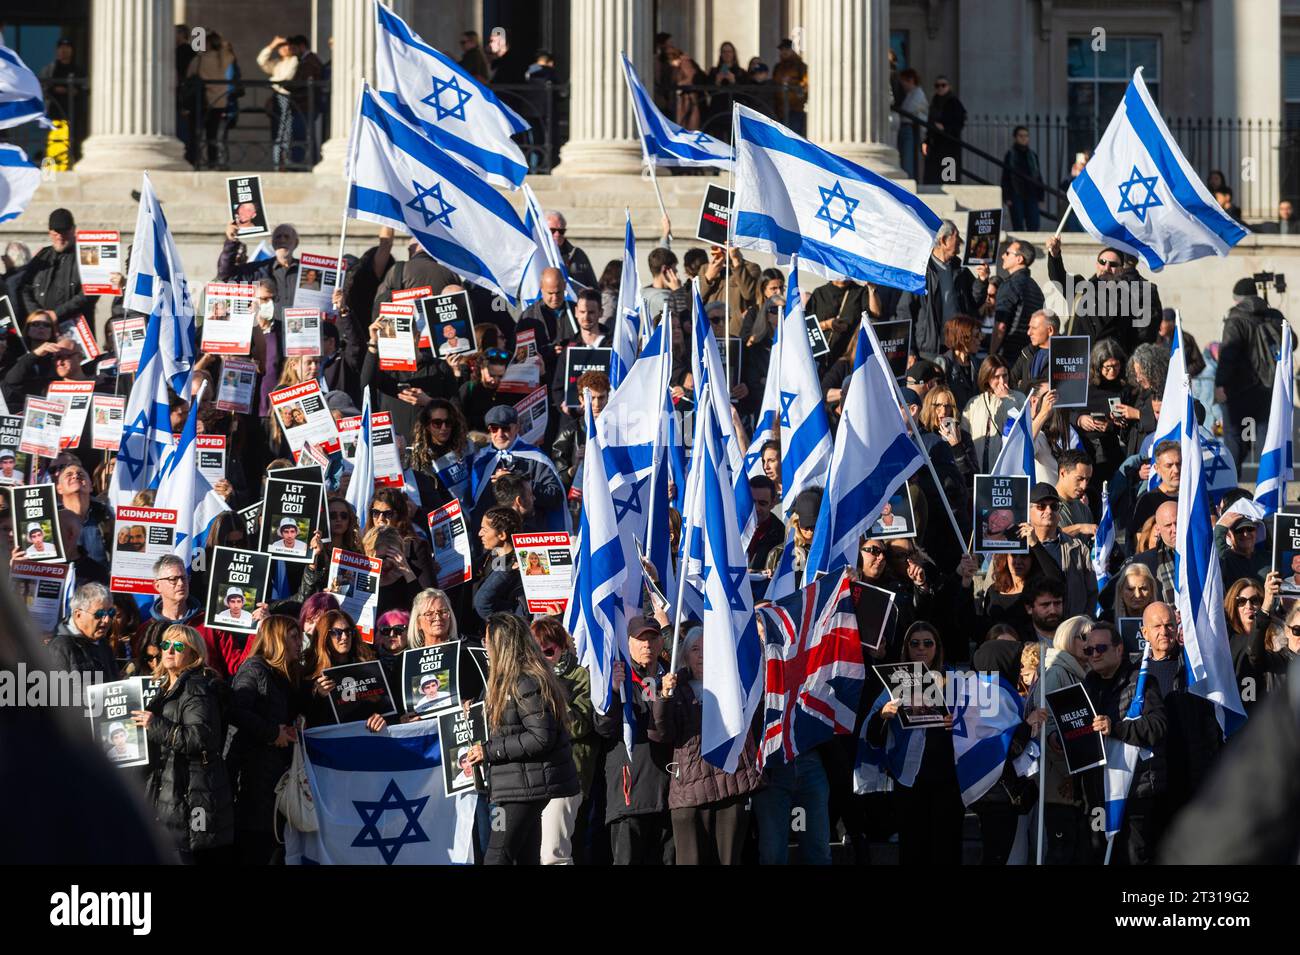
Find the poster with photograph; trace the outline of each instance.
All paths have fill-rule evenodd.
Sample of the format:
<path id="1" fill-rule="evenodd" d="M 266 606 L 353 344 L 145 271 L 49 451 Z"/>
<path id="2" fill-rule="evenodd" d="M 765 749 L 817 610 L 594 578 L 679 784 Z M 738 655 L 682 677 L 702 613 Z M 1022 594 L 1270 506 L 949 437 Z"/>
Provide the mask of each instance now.
<path id="1" fill-rule="evenodd" d="M 112 322 L 115 350 L 118 359 L 117 374 L 133 374 L 137 371 L 144 344 L 146 319 L 129 317 Z"/>
<path id="2" fill-rule="evenodd" d="M 249 355 L 256 311 L 255 286 L 251 284 L 219 283 L 214 282 L 205 285 L 201 348 L 204 352 L 223 355 Z"/>
<path id="3" fill-rule="evenodd" d="M 110 281 L 112 275 L 125 276 L 121 261 L 120 232 L 111 230 L 76 230 L 76 248 L 79 273 L 83 294 L 116 296 L 121 293 L 121 288 Z"/>
<path id="4" fill-rule="evenodd" d="M 15 558 L 9 568 L 10 584 L 14 592 L 26 607 L 29 616 L 42 634 L 53 634 L 63 616 L 63 595 L 70 565 L 66 563 L 53 563 Z"/>
<path id="5" fill-rule="evenodd" d="M 904 318 L 904 320 L 878 321 L 871 322 L 890 370 L 898 381 L 903 381 L 906 376 L 911 340 L 912 321 Z"/>
<path id="6" fill-rule="evenodd" d="M 702 241 L 711 245 L 724 246 L 728 245 L 728 227 L 733 201 L 733 193 L 716 184 L 709 184 L 706 188 L 699 215 L 696 236 Z"/>
<path id="7" fill-rule="evenodd" d="M 389 412 L 373 412 L 371 419 L 371 437 L 376 485 L 382 487 L 404 487 L 405 479 Z M 355 466 L 362 425 L 362 415 L 338 419 L 337 426 L 344 459 Z"/>
<path id="8" fill-rule="evenodd" d="M 377 344 L 380 371 L 414 371 L 418 368 L 414 330 L 414 305 L 387 302 L 381 303 Z"/>
<path id="9" fill-rule="evenodd" d="M 540 386 L 514 405 L 519 421 L 519 436 L 522 441 L 535 445 L 540 445 L 544 439 L 549 419 L 549 403 L 548 392 L 545 386 Z"/>
<path id="10" fill-rule="evenodd" d="M 1048 341 L 1048 359 L 1049 387 L 1057 391 L 1056 408 L 1086 407 L 1088 403 L 1091 340 L 1089 336 L 1072 336 L 1052 335 Z"/>
<path id="11" fill-rule="evenodd" d="M 153 566 L 158 559 L 174 552 L 178 512 L 170 509 L 124 505 L 117 507 L 111 562 L 110 590 L 117 593 L 146 594 L 155 594 Z"/>
<path id="12" fill-rule="evenodd" d="M 195 441 L 197 469 L 211 485 L 215 485 L 226 478 L 226 460 L 227 440 L 225 435 L 196 435 Z"/>
<path id="13" fill-rule="evenodd" d="M 291 481 L 325 484 L 325 469 L 318 463 L 308 458 L 300 464 L 292 467 L 276 468 L 268 471 L 268 476 Z M 328 512 L 328 496 L 323 496 L 321 504 L 321 509 L 317 527 L 323 543 L 328 543 L 330 539 Z M 259 519 L 261 514 L 259 501 L 257 506 Z M 257 534 L 252 538 L 257 540 Z"/>
<path id="14" fill-rule="evenodd" d="M 541 385 L 541 381 L 544 370 L 544 362 L 539 358 L 532 358 L 521 361 L 513 360 L 507 365 L 498 385 L 498 394 L 529 395 Z M 516 349 L 516 355 L 520 352 Z"/>
<path id="15" fill-rule="evenodd" d="M 22 485 L 9 488 L 15 547 L 24 550 L 23 557 L 29 560 L 63 562 L 65 558 L 58 518 L 58 502 L 54 485 L 50 483 L 31 485 Z"/>
<path id="16" fill-rule="evenodd" d="M 239 414 L 251 413 L 254 393 L 257 377 L 257 365 L 250 359 L 229 357 L 223 359 L 221 365 L 221 374 L 215 403 L 218 409 Z"/>
<path id="17" fill-rule="evenodd" d="M 438 715 L 438 729 L 445 796 L 449 797 L 474 790 L 483 792 L 487 790 L 482 764 L 472 765 L 468 759 L 468 753 L 475 744 L 485 743 L 488 739 L 484 703 L 480 702 L 471 706 L 467 714 L 460 709 L 446 711 Z"/>
<path id="18" fill-rule="evenodd" d="M 336 257 L 304 252 L 299 255 L 298 282 L 294 292 L 293 307 L 310 309 L 329 314 L 338 313 L 332 301 L 335 290 L 342 287 L 340 261 Z"/>
<path id="19" fill-rule="evenodd" d="M 1048 708 L 1056 724 L 1066 760 L 1068 772 L 1073 775 L 1098 766 L 1107 765 L 1103 736 L 1092 728 L 1097 713 L 1082 683 L 1077 683 L 1045 694 Z"/>
<path id="20" fill-rule="evenodd" d="M 366 720 L 372 715 L 377 714 L 387 717 L 397 715 L 393 695 L 382 666 L 377 660 L 324 668 L 323 674 L 335 683 L 328 696 L 335 720 L 339 724 Z"/>
<path id="21" fill-rule="evenodd" d="M 263 516 L 260 549 L 278 559 L 291 562 L 310 563 L 312 559 L 309 543 L 318 526 L 324 489 L 322 483 L 284 479 L 268 475 L 263 498 Z"/>
<path id="22" fill-rule="evenodd" d="M 917 528 L 907 484 L 903 485 L 884 505 L 881 514 L 874 523 L 866 536 L 875 539 L 910 538 L 917 536 Z"/>
<path id="23" fill-rule="evenodd" d="M 1024 554 L 1029 552 L 1028 544 L 1019 534 L 1020 525 L 1029 521 L 1030 478 L 1026 476 L 976 475 L 974 482 L 974 537 L 973 552 L 980 553 Z"/>
<path id="24" fill-rule="evenodd" d="M 942 686 L 935 678 L 935 674 L 922 662 L 900 662 L 874 665 L 874 669 L 884 687 L 888 689 L 891 699 L 900 704 L 898 714 L 902 727 L 908 729 L 943 727 L 950 714 L 945 702 Z"/>
<path id="25" fill-rule="evenodd" d="M 269 235 L 268 220 L 263 200 L 260 176 L 231 177 L 226 180 L 230 211 L 230 221 L 236 225 L 238 238 L 242 239 L 256 236 Z"/>
<path id="26" fill-rule="evenodd" d="M 0 340 L 4 340 L 8 349 L 20 354 L 28 350 L 20 329 L 11 299 L 8 295 L 0 294 Z"/>
<path id="27" fill-rule="evenodd" d="M 299 356 L 318 356 L 322 355 L 321 330 L 322 313 L 318 309 L 293 307 L 284 310 L 285 330 L 285 354 L 290 357 Z"/>
<path id="28" fill-rule="evenodd" d="M 126 397 L 96 394 L 92 398 L 92 448 L 98 450 L 117 451 L 120 447 L 124 421 Z"/>
<path id="29" fill-rule="evenodd" d="M 406 712 L 422 719 L 429 718 L 446 709 L 460 706 L 458 663 L 461 644 L 459 640 L 410 649 L 402 654 L 401 680 Z"/>
<path id="30" fill-rule="evenodd" d="M 1300 514 L 1278 512 L 1273 515 L 1272 538 L 1272 562 L 1271 571 L 1280 574 L 1282 578 L 1281 592 L 1283 596 L 1300 596 Z"/>
<path id="31" fill-rule="evenodd" d="M 887 643 L 894 633 L 897 621 L 894 605 L 896 595 L 893 591 L 855 580 L 850 584 L 861 644 L 869 650 L 878 650 Z"/>
<path id="32" fill-rule="evenodd" d="M 84 366 L 98 359 L 102 353 L 99 347 L 97 339 L 86 318 L 82 314 L 78 316 L 60 321 L 58 337 L 60 341 L 71 341 L 76 347 L 80 357 L 80 364 Z"/>
<path id="33" fill-rule="evenodd" d="M 432 557 L 438 567 L 437 588 L 445 590 L 470 580 L 472 576 L 471 555 L 469 533 L 460 501 L 454 498 L 446 504 L 428 513 L 428 524 L 432 549 Z"/>
<path id="34" fill-rule="evenodd" d="M 60 452 L 65 406 L 62 401 L 51 401 L 45 398 L 27 397 L 25 405 L 23 419 L 23 429 L 19 447 L 19 451 L 40 457 L 53 458 Z"/>
<path id="35" fill-rule="evenodd" d="M 432 296 L 433 292 L 431 286 L 417 286 L 407 289 L 394 289 L 391 294 L 391 301 L 400 304 L 408 304 L 415 308 L 415 322 L 417 338 L 417 350 L 432 350 L 432 341 L 430 337 L 429 327 L 420 301 Z"/>
<path id="36" fill-rule="evenodd" d="M 0 415 L 0 485 L 14 485 L 24 483 L 31 460 L 30 455 L 19 451 L 23 429 L 24 417 L 19 415 Z"/>
<path id="37" fill-rule="evenodd" d="M 372 642 L 378 602 L 379 579 L 382 571 L 382 560 L 335 547 L 332 551 L 327 588 L 338 599 L 341 609 L 353 619 L 367 642 Z"/>
<path id="38" fill-rule="evenodd" d="M 570 533 L 543 532 L 515 534 L 511 538 L 523 583 L 528 612 L 561 615 L 565 612 L 572 587 L 573 558 Z"/>
<path id="39" fill-rule="evenodd" d="M 60 435 L 60 450 L 71 450 L 79 447 L 89 413 L 95 385 L 95 381 L 55 380 L 50 383 L 46 397 L 50 401 L 57 401 L 63 404 L 65 410 Z"/>
<path id="40" fill-rule="evenodd" d="M 234 632 L 255 633 L 258 628 L 252 617 L 253 610 L 267 599 L 271 558 L 266 553 L 245 549 L 217 546 L 212 552 L 206 608 L 206 620 L 209 627 Z"/>
<path id="41" fill-rule="evenodd" d="M 565 350 L 565 387 L 563 403 L 571 408 L 581 408 L 581 399 L 577 392 L 577 381 L 586 371 L 601 371 L 608 375 L 610 368 L 612 349 L 571 346 Z"/>
<path id="42" fill-rule="evenodd" d="M 108 759 L 118 767 L 145 766 L 149 761 L 147 733 L 135 724 L 130 713 L 144 709 L 145 705 L 142 681 L 134 678 L 90 685 L 86 687 L 86 703 L 94 738 Z"/>
<path id="43" fill-rule="evenodd" d="M 341 449 L 338 430 L 317 381 L 313 380 L 270 392 L 269 398 L 291 450 L 296 456 L 301 450 L 304 442 L 309 441 L 319 446 L 329 455 Z"/>
<path id="44" fill-rule="evenodd" d="M 985 210 L 972 210 L 968 212 L 968 218 L 963 266 L 982 265 L 994 265 L 998 261 L 1002 215 L 1002 208 Z"/>
<path id="45" fill-rule="evenodd" d="M 534 329 L 528 329 L 519 332 L 516 336 L 515 350 L 511 360 L 511 364 L 542 360 L 536 342 L 536 333 Z"/>
<path id="46" fill-rule="evenodd" d="M 451 356 L 478 351 L 468 290 L 422 299 L 419 304 L 429 331 L 435 356 L 444 360 Z"/>

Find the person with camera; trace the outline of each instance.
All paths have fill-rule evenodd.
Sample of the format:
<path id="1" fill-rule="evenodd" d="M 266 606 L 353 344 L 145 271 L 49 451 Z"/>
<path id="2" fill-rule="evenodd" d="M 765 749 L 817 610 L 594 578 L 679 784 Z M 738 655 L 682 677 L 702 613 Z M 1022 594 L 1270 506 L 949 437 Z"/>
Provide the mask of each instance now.
<path id="1" fill-rule="evenodd" d="M 490 485 L 501 475 L 516 472 L 529 480 L 533 494 L 536 524 L 541 530 L 570 531 L 564 487 L 552 461 L 543 451 L 521 439 L 518 413 L 511 406 L 499 405 L 490 409 L 485 417 L 490 443 L 473 456 L 470 467 L 470 486 L 472 526 L 477 527 L 483 513 L 495 503 L 495 496 L 485 493 Z"/>

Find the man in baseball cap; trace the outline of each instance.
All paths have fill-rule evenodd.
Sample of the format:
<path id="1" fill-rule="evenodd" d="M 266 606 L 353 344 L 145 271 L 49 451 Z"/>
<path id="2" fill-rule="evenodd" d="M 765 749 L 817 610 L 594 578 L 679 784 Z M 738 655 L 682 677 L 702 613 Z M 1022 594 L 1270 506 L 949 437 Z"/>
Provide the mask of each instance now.
<path id="1" fill-rule="evenodd" d="M 254 622 L 251 614 L 245 610 L 246 597 L 242 588 L 235 586 L 229 586 L 226 592 L 224 600 L 226 609 L 216 615 L 213 619 L 213 623 L 217 625 L 222 624 L 243 627 L 251 627 Z"/>
<path id="2" fill-rule="evenodd" d="M 64 208 L 57 208 L 50 213 L 48 220 L 49 244 L 34 255 L 19 284 L 16 310 L 24 316 L 39 311 L 53 312 L 53 321 L 58 322 L 82 316 L 93 325 L 96 298 L 83 294 L 76 252 L 76 227 L 72 213 Z"/>
<path id="3" fill-rule="evenodd" d="M 56 549 L 46 541 L 44 529 L 40 523 L 30 521 L 26 528 L 26 534 L 29 544 L 26 550 L 26 556 L 31 559 L 47 559 L 57 556 Z"/>

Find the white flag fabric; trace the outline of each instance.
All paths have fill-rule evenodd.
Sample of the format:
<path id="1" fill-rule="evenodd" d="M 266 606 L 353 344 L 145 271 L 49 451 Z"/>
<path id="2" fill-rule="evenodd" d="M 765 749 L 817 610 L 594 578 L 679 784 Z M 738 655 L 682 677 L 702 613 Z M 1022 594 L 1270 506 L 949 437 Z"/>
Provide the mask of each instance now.
<path id="1" fill-rule="evenodd" d="M 398 16 L 376 1 L 375 91 L 393 110 L 422 131 L 427 138 L 489 182 L 513 189 L 522 184 L 528 171 L 527 161 L 512 136 L 525 132 L 531 127 L 490 89 L 462 69 L 452 58 L 428 45 Z"/>
<path id="2" fill-rule="evenodd" d="M 309 729 L 303 735 L 306 759 L 304 763 L 319 824 L 318 831 L 303 833 L 290 826 L 285 831 L 287 865 L 419 865 L 472 864 L 474 815 L 479 796 L 473 792 L 445 797 L 437 719 L 391 725 L 379 733 L 372 733 L 360 722 Z"/>
<path id="3" fill-rule="evenodd" d="M 639 346 L 641 317 L 643 309 L 635 250 L 635 239 L 629 211 L 625 209 L 625 238 L 621 273 L 617 304 L 613 319 L 611 364 L 610 371 L 611 387 L 616 390 L 626 376 L 636 359 Z"/>
<path id="4" fill-rule="evenodd" d="M 24 212 L 41 181 L 40 168 L 30 162 L 25 152 L 18 146 L 11 144 L 0 144 L 0 223 L 16 218 Z"/>
<path id="5" fill-rule="evenodd" d="M 12 128 L 34 120 L 42 129 L 50 129 L 53 125 L 45 115 L 45 107 L 40 80 L 15 52 L 7 47 L 0 36 L 0 129 Z"/>
<path id="6" fill-rule="evenodd" d="M 625 79 L 628 85 L 646 163 L 668 167 L 714 167 L 724 171 L 731 169 L 732 151 L 728 144 L 701 131 L 689 130 L 667 119 L 657 107 L 641 82 L 625 53 L 620 54 Z"/>
<path id="7" fill-rule="evenodd" d="M 363 90 L 354 136 L 353 174 L 347 215 L 409 232 L 429 255 L 466 279 L 504 296 L 513 306 L 525 269 L 535 251 L 534 241 L 506 198 L 386 106 L 368 89 Z"/>
<path id="8" fill-rule="evenodd" d="M 1258 470 L 1255 499 L 1263 507 L 1265 517 L 1283 509 L 1286 501 L 1286 483 L 1294 479 L 1292 442 L 1294 386 L 1292 335 L 1290 324 L 1283 319 L 1281 345 L 1273 385 L 1270 414 Z"/>
<path id="9" fill-rule="evenodd" d="M 926 267 L 941 220 L 924 202 L 892 181 L 817 146 L 778 123 L 745 106 L 735 106 L 733 140 L 736 144 L 732 230 L 732 245 L 773 253 L 782 264 L 798 253 L 802 267 L 832 280 L 841 278 L 882 284 L 914 292 L 924 292 Z"/>
<path id="10" fill-rule="evenodd" d="M 524 227 L 534 242 L 536 250 L 525 268 L 520 289 L 520 301 L 528 306 L 540 299 L 542 272 L 547 268 L 557 268 L 564 277 L 566 301 L 571 304 L 577 302 L 577 287 L 569 275 L 554 239 L 549 230 L 543 212 L 531 187 L 525 183 L 521 190 L 525 200 Z"/>
<path id="11" fill-rule="evenodd" d="M 1070 204 L 1085 229 L 1100 243 L 1120 248 L 1143 258 L 1153 272 L 1165 265 L 1191 261 L 1210 254 L 1223 256 L 1248 233 L 1245 228 L 1220 208 L 1199 176 L 1183 156 L 1151 98 L 1138 67 L 1122 100 L 1088 163 L 1071 184 L 1068 193 Z"/>
<path id="12" fill-rule="evenodd" d="M 1161 408 L 1151 440 L 1149 458 L 1152 468 L 1147 485 L 1149 490 L 1159 486 L 1161 479 L 1154 469 L 1155 459 L 1155 447 L 1163 441 L 1179 441 L 1183 422 L 1183 413 L 1187 404 L 1186 399 L 1188 383 L 1188 377 L 1181 325 L 1181 319 L 1176 319 L 1166 380 L 1162 393 Z"/>
<path id="13" fill-rule="evenodd" d="M 155 507 L 175 510 L 178 516 L 173 553 L 190 566 L 194 546 L 203 547 L 212 522 L 223 512 L 231 509 L 198 468 L 196 435 L 198 413 L 206 385 L 205 381 L 194 397 L 179 441 L 163 468 L 155 501 Z"/>
<path id="14" fill-rule="evenodd" d="M 360 433 L 356 450 L 354 466 L 345 496 L 346 501 L 354 510 L 358 524 L 359 531 L 365 531 L 368 522 L 370 502 L 374 493 L 375 471 L 372 434 L 372 421 L 370 389 L 366 387 L 363 391 L 363 404 Z"/>

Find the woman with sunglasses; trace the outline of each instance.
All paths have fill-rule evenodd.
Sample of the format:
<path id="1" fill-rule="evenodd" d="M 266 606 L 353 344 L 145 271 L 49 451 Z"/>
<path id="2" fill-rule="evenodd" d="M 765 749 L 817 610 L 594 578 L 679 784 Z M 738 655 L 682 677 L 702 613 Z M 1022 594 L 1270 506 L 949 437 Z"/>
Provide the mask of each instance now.
<path id="1" fill-rule="evenodd" d="M 405 713 L 405 699 L 402 689 L 401 673 L 402 667 L 402 655 L 406 648 L 406 642 L 411 614 L 403 610 L 389 610 L 379 616 L 375 623 L 372 644 L 376 659 L 380 662 L 393 694 L 393 701 L 401 721 L 406 721 L 415 717 Z"/>
<path id="2" fill-rule="evenodd" d="M 375 613 L 381 614 L 394 609 L 408 609 L 422 586 L 420 579 L 409 563 L 405 543 L 399 532 L 394 527 L 373 519 L 363 538 L 363 552 L 369 557 L 382 559 L 383 563 L 379 580 L 378 605 Z"/>
<path id="3" fill-rule="evenodd" d="M 904 728 L 898 714 L 903 706 L 931 709 L 946 704 L 947 686 L 952 670 L 944 666 L 943 648 L 936 627 L 920 619 L 906 630 L 898 657 L 898 662 L 924 665 L 924 683 L 915 691 L 892 690 L 887 685 L 876 699 L 862 734 L 873 753 L 877 765 L 884 764 L 893 780 L 899 831 L 899 858 L 902 865 L 928 864 L 957 865 L 961 863 L 961 830 L 965 812 L 956 775 L 951 712 L 939 723 L 921 727 Z"/>
<path id="4" fill-rule="evenodd" d="M 355 553 L 361 553 L 363 548 L 357 520 L 350 504 L 339 494 L 330 494 L 327 498 L 326 512 L 330 527 L 330 544 L 326 546 L 319 531 L 314 533 L 309 544 L 312 560 L 310 564 L 301 565 L 301 578 L 294 599 L 301 603 L 327 587 L 331 565 L 332 549 L 336 547 Z"/>
<path id="5" fill-rule="evenodd" d="M 1235 673 L 1243 704 L 1248 717 L 1267 694 L 1267 675 L 1270 669 L 1269 652 L 1267 648 L 1268 631 L 1275 618 L 1281 616 L 1280 598 L 1282 579 L 1279 573 L 1271 572 L 1262 585 L 1257 578 L 1240 578 L 1229 587 L 1224 598 L 1224 611 L 1229 627 L 1229 642 Z"/>
<path id="6" fill-rule="evenodd" d="M 267 865 L 278 855 L 275 828 L 276 788 L 290 764 L 297 733 L 295 725 L 300 709 L 299 687 L 301 674 L 302 633 L 295 618 L 273 614 L 262 621 L 249 653 L 232 680 L 228 716 L 234 730 L 226 760 L 235 793 L 235 844 L 239 863 L 247 865 Z"/>
<path id="7" fill-rule="evenodd" d="M 1047 722 L 1047 743 L 1044 772 L 1039 782 L 1047 788 L 1043 796 L 1045 802 L 1044 825 L 1045 840 L 1044 861 L 1050 865 L 1081 864 L 1087 860 L 1090 849 L 1090 834 L 1084 809 L 1082 788 L 1068 771 L 1058 729 L 1049 708 Z M 1052 644 L 1042 659 L 1043 674 L 1031 697 L 1034 708 L 1045 708 L 1046 695 L 1063 688 L 1083 682 L 1088 670 L 1090 651 L 1087 644 L 1094 623 L 1090 617 L 1079 615 L 1065 620 L 1057 627 Z"/>
<path id="8" fill-rule="evenodd" d="M 388 527 L 396 531 L 401 539 L 405 559 L 420 586 L 430 586 L 435 582 L 436 574 L 430 546 L 426 538 L 416 530 L 412 522 L 413 503 L 400 488 L 382 487 L 376 490 L 369 505 L 369 527 Z"/>
<path id="9" fill-rule="evenodd" d="M 923 400 L 919 418 L 922 442 L 936 469 L 949 505 L 963 527 L 970 522 L 970 490 L 978 467 L 972 438 L 961 424 L 960 413 L 953 391 L 941 383 L 927 392 Z M 951 549 L 952 528 L 944 519 L 929 521 L 924 545 L 934 553 L 941 554 Z M 921 487 L 927 489 L 928 512 L 933 515 L 943 515 L 943 504 L 930 482 L 922 482 Z"/>
<path id="10" fill-rule="evenodd" d="M 145 709 L 132 711 L 131 716 L 136 725 L 144 728 L 153 757 L 150 765 L 146 791 L 159 822 L 164 826 L 184 864 L 222 863 L 229 862 L 234 836 L 233 794 L 223 754 L 225 735 L 217 675 L 207 667 L 207 650 L 203 637 L 191 627 L 175 623 L 165 629 L 160 642 L 162 687 Z"/>
<path id="11" fill-rule="evenodd" d="M 427 513 L 449 502 L 454 497 L 462 497 L 468 493 L 469 471 L 466 454 L 467 444 L 467 424 L 458 407 L 447 399 L 437 398 L 422 408 L 409 450 L 409 465 L 415 479 L 415 486 L 421 510 Z"/>
<path id="12" fill-rule="evenodd" d="M 328 668 L 376 659 L 371 647 L 362 641 L 351 617 L 340 609 L 320 615 L 304 658 L 301 681 L 307 727 L 334 725 L 336 721 L 328 697 L 336 682 L 323 672 Z M 385 718 L 375 713 L 366 722 L 367 728 L 374 732 L 380 732 L 387 724 Z"/>
<path id="13" fill-rule="evenodd" d="M 1300 600 L 1292 600 L 1286 610 L 1281 622 L 1270 629 L 1267 647 L 1267 673 L 1266 686 L 1269 693 L 1284 687 L 1291 664 L 1300 652 Z"/>

